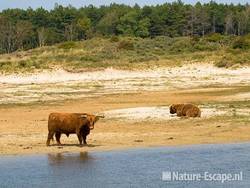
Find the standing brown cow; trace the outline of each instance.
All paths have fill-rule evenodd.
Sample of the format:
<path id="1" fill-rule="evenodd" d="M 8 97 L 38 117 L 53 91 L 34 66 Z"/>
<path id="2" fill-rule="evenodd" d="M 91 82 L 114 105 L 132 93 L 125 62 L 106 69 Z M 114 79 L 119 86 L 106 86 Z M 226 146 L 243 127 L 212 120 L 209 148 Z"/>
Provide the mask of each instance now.
<path id="1" fill-rule="evenodd" d="M 57 144 L 61 145 L 60 138 L 62 133 L 67 135 L 68 137 L 69 135 L 70 134 L 77 134 L 80 145 L 81 145 L 83 140 L 84 144 L 87 144 L 86 139 L 87 136 L 90 132 L 90 130 L 94 129 L 94 125 L 99 119 L 100 118 L 104 118 L 104 116 L 97 116 L 85 113 L 52 113 L 49 115 L 48 124 L 48 136 L 46 144 L 48 147 L 50 144 L 50 140 L 53 139 L 54 133 L 56 138 Z"/>

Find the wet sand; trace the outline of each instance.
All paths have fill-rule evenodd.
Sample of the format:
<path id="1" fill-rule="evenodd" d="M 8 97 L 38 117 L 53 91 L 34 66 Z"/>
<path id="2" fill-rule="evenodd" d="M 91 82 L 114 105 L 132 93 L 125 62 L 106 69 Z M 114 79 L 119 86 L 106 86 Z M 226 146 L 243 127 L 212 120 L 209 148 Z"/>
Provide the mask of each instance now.
<path id="1" fill-rule="evenodd" d="M 129 121 L 108 115 L 105 119 L 99 121 L 87 139 L 88 146 L 79 147 L 76 135 L 71 135 L 68 139 L 64 134 L 61 140 L 63 145 L 58 147 L 55 143 L 46 148 L 45 144 L 47 137 L 47 118 L 49 113 L 54 112 L 79 112 L 102 113 L 109 111 L 120 109 L 143 107 L 166 107 L 172 103 L 178 103 L 189 102 L 201 105 L 208 103 L 218 103 L 242 99 L 240 98 L 235 98 L 235 88 L 199 88 L 201 89 L 162 91 L 143 91 L 135 93 L 110 94 L 102 96 L 90 97 L 77 100 L 63 101 L 59 103 L 44 103 L 24 105 L 0 105 L 0 154 L 19 154 L 42 153 L 65 152 L 96 151 L 144 147 L 197 144 L 242 142 L 250 140 L 250 125 L 248 120 L 242 120 L 240 116 L 227 115 L 206 117 L 195 119 L 176 119 L 174 116 L 172 119 L 146 118 L 144 117 L 135 121 Z M 247 118 L 247 115 L 242 118 Z"/>

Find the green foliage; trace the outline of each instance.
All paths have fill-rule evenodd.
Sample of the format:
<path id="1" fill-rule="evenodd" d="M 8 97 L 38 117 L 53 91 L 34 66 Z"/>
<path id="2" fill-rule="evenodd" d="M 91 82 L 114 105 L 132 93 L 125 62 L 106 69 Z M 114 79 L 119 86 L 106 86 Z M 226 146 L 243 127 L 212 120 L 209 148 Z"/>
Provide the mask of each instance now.
<path id="1" fill-rule="evenodd" d="M 197 41 L 175 41 L 180 44 L 173 44 L 172 51 L 185 51 L 206 50 L 206 42 L 214 43 L 220 43 L 221 46 L 226 46 L 231 43 L 230 35 L 236 35 L 240 36 L 247 35 L 250 31 L 250 25 L 249 21 L 250 13 L 248 5 L 233 5 L 218 4 L 214 1 L 204 4 L 198 3 L 194 5 L 185 4 L 181 1 L 175 1 L 171 3 L 165 3 L 161 5 L 140 7 L 139 5 L 133 6 L 114 4 L 107 6 L 96 7 L 92 5 L 79 8 L 78 9 L 69 5 L 65 7 L 57 4 L 54 9 L 50 10 L 39 8 L 34 10 L 30 8 L 26 10 L 18 9 L 8 9 L 0 12 L 0 53 L 10 53 L 19 50 L 23 50 L 55 44 L 70 41 L 77 41 L 89 39 L 102 36 L 116 36 L 121 35 L 133 37 L 152 38 L 161 36 L 176 37 L 182 37 L 187 36 L 191 37 L 198 36 L 196 37 L 204 36 L 205 42 Z M 238 49 L 243 49 L 247 47 L 243 38 L 238 41 L 234 41 L 233 48 Z M 215 44 L 208 47 L 212 49 L 218 48 Z M 178 49 L 178 46 L 184 46 L 184 49 Z"/>
<path id="2" fill-rule="evenodd" d="M 77 43 L 72 41 L 67 41 L 69 42 L 65 42 L 58 45 L 59 50 L 60 49 L 62 49 L 69 50 L 67 49 L 77 48 Z"/>
<path id="3" fill-rule="evenodd" d="M 1 72 L 7 72 L 20 71 L 28 70 L 30 71 L 45 68 L 45 66 L 41 64 L 41 62 L 40 61 L 36 61 L 29 59 L 27 60 L 23 60 L 15 62 L 11 61 L 0 62 L 0 68 Z"/>
<path id="4" fill-rule="evenodd" d="M 187 52 L 204 51 L 213 51 L 218 49 L 219 48 L 219 44 L 218 43 L 214 44 L 209 43 L 206 41 L 202 39 L 195 39 L 187 37 L 185 38 L 181 37 L 183 38 L 176 38 L 174 42 L 172 43 L 170 47 L 170 51 L 174 53 Z"/>
<path id="5" fill-rule="evenodd" d="M 121 41 L 120 41 L 118 45 L 118 49 L 120 50 L 124 49 L 125 50 L 134 50 L 134 43 L 131 41 L 127 40 L 123 40 Z"/>
<path id="6" fill-rule="evenodd" d="M 215 61 L 215 66 L 219 67 L 220 68 L 229 67 L 229 66 L 231 62 L 231 61 L 228 60 L 224 58 L 220 60 L 216 62 Z"/>
<path id="7" fill-rule="evenodd" d="M 87 17 L 84 17 L 77 20 L 77 26 L 80 30 L 84 31 L 88 31 L 86 30 L 90 29 L 91 24 L 91 20 Z"/>
<path id="8" fill-rule="evenodd" d="M 196 42 L 194 40 L 192 43 L 193 47 L 193 51 L 214 51 L 219 49 L 220 47 L 220 43 L 211 43 L 207 42 L 204 40 L 200 40 Z"/>
<path id="9" fill-rule="evenodd" d="M 133 56 L 129 58 L 129 62 L 132 63 L 138 63 L 152 61 L 157 61 L 160 59 L 156 56 L 151 54 L 145 54 L 147 55 L 139 56 Z"/>
<path id="10" fill-rule="evenodd" d="M 120 18 L 120 22 L 117 26 L 117 28 L 118 32 L 119 32 L 124 35 L 131 36 L 135 36 L 135 33 L 137 29 L 138 25 L 137 20 L 138 22 L 138 16 L 139 16 L 137 11 L 131 11 L 129 12 Z"/>
<path id="11" fill-rule="evenodd" d="M 215 65 L 219 67 L 233 67 L 250 64 L 250 49 L 232 48 L 231 43 L 225 43 L 225 46 L 221 45 L 221 41 L 217 42 L 210 42 L 206 40 L 206 36 L 198 38 L 182 37 L 173 38 L 164 36 L 160 36 L 153 38 L 129 37 L 121 37 L 114 36 L 110 37 L 105 37 L 95 38 L 78 42 L 68 41 L 70 42 L 64 42 L 54 46 L 46 46 L 32 50 L 18 52 L 8 55 L 4 55 L 0 56 L 0 72 L 19 72 L 26 71 L 31 72 L 37 69 L 52 69 L 55 67 L 59 67 L 73 71 L 79 71 L 83 69 L 98 69 L 110 67 L 127 69 L 134 68 L 153 67 L 175 65 L 180 65 L 183 63 L 196 61 L 203 62 L 215 62 Z M 231 37 L 232 42 L 239 37 Z M 249 39 L 245 35 L 245 40 Z"/>
<path id="12" fill-rule="evenodd" d="M 216 61 L 215 62 L 215 66 L 220 67 L 227 67 L 225 68 L 231 67 L 235 67 L 243 65 L 250 65 L 250 55 L 249 50 L 235 49 L 231 50 L 229 50 L 229 53 L 227 53 L 220 59 Z"/>
<path id="13" fill-rule="evenodd" d="M 87 17 L 82 17 L 84 18 L 79 18 L 77 21 L 76 28 L 77 26 L 78 32 L 78 38 L 81 39 L 86 39 L 88 32 L 91 28 L 91 20 Z"/>
<path id="14" fill-rule="evenodd" d="M 63 39 L 63 35 L 58 33 L 54 28 L 47 28 L 45 31 L 45 37 L 46 45 L 51 45 L 61 42 Z"/>
<path id="15" fill-rule="evenodd" d="M 143 19 L 138 22 L 138 26 L 136 31 L 135 32 L 135 36 L 143 37 L 144 38 L 149 36 L 150 34 L 149 30 L 150 24 L 150 20 L 149 18 L 145 18 Z"/>
<path id="16" fill-rule="evenodd" d="M 117 31 L 116 27 L 119 21 L 118 13 L 115 11 L 111 11 L 113 12 L 108 13 L 104 16 L 102 18 L 97 25 L 97 27 L 98 31 L 104 35 L 111 35 L 116 33 Z"/>
<path id="17" fill-rule="evenodd" d="M 189 38 L 180 39 L 176 38 L 176 39 L 172 45 L 171 44 L 170 51 L 176 53 L 177 53 L 186 51 L 187 49 L 191 49 L 191 46 L 192 48 L 191 42 Z"/>
<path id="18" fill-rule="evenodd" d="M 0 62 L 0 69 L 5 70 L 3 69 L 7 69 L 10 65 L 11 67 L 11 61 L 3 61 L 5 62 Z"/>
<path id="19" fill-rule="evenodd" d="M 219 42 L 223 40 L 224 38 L 224 36 L 219 33 L 212 33 L 214 34 L 210 34 L 206 36 L 206 40 L 210 42 Z"/>
<path id="20" fill-rule="evenodd" d="M 232 48 L 235 49 L 249 49 L 250 47 L 250 39 L 249 41 L 244 37 L 240 37 L 235 40 L 234 41 L 232 45 Z"/>
<path id="21" fill-rule="evenodd" d="M 22 68 L 33 68 L 37 69 L 41 68 L 39 62 L 30 60 L 22 60 L 18 62 L 18 66 Z"/>
<path id="22" fill-rule="evenodd" d="M 114 35 L 112 37 L 111 35 L 110 41 L 113 42 L 118 42 L 119 41 L 119 37 Z"/>
<path id="23" fill-rule="evenodd" d="M 80 61 L 87 62 L 97 62 L 101 60 L 95 56 L 91 55 L 87 55 L 82 57 L 81 56 Z"/>

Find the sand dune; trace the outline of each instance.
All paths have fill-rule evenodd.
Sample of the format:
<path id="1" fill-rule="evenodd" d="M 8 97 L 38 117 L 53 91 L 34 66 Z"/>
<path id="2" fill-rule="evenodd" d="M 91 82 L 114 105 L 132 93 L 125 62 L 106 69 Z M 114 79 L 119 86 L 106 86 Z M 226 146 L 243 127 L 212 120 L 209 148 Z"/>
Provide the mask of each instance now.
<path id="1" fill-rule="evenodd" d="M 127 71 L 123 70 L 107 69 L 103 71 L 72 73 L 61 70 L 50 72 L 44 72 L 40 73 L 23 75 L 0 75 L 0 104 L 27 103 L 42 101 L 55 101 L 67 99 L 76 99 L 94 96 L 99 96 L 107 94 L 124 93 L 135 93 L 139 91 L 155 91 L 181 89 L 214 86 L 223 86 L 225 87 L 235 85 L 249 85 L 250 81 L 250 67 L 245 67 L 234 70 L 214 67 L 212 64 L 188 64 L 181 67 L 158 68 L 158 69 L 138 71 Z"/>

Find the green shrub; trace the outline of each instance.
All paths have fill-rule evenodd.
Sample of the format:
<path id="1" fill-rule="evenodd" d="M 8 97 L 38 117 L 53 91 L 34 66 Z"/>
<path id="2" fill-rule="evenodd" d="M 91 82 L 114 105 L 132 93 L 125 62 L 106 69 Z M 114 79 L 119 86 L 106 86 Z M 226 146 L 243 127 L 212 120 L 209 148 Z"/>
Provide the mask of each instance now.
<path id="1" fill-rule="evenodd" d="M 215 66 L 220 67 L 218 68 L 228 67 L 229 63 L 229 61 L 223 58 L 224 59 L 218 60 L 220 61 L 215 62 Z"/>
<path id="2" fill-rule="evenodd" d="M 117 48 L 120 50 L 122 49 L 127 50 L 134 50 L 134 43 L 131 41 L 125 40 L 121 40 L 123 41 L 120 41 Z"/>
<path id="3" fill-rule="evenodd" d="M 223 40 L 224 38 L 224 36 L 218 33 L 212 33 L 214 34 L 210 34 L 205 37 L 207 41 L 212 42 L 219 42 Z"/>
<path id="4" fill-rule="evenodd" d="M 109 47 L 109 48 L 106 47 L 102 49 L 98 55 L 100 58 L 100 59 L 104 60 L 107 59 L 105 60 L 109 59 L 108 60 L 116 58 L 116 54 L 113 50 L 113 47 Z"/>
<path id="5" fill-rule="evenodd" d="M 129 60 L 130 63 L 139 62 L 155 61 L 157 61 L 160 59 L 158 57 L 150 54 L 146 54 L 148 55 L 142 56 L 131 57 Z"/>
<path id="6" fill-rule="evenodd" d="M 19 66 L 24 68 L 25 67 L 27 66 L 27 62 L 25 60 L 21 60 L 19 63 Z"/>
<path id="7" fill-rule="evenodd" d="M 76 42 L 70 41 L 66 42 L 65 42 L 58 45 L 58 48 L 61 49 L 67 49 L 65 50 L 70 49 L 78 47 L 77 46 Z"/>
<path id="8" fill-rule="evenodd" d="M 203 40 L 202 41 L 194 42 L 193 43 L 192 47 L 194 51 L 213 51 L 218 49 L 219 47 L 220 46 L 216 43 L 209 43 Z"/>
<path id="9" fill-rule="evenodd" d="M 238 38 L 233 42 L 232 47 L 234 49 L 248 49 L 250 46 L 249 42 L 243 37 L 240 37 Z"/>
<path id="10" fill-rule="evenodd" d="M 21 68 L 27 69 L 28 68 L 32 68 L 30 69 L 34 68 L 38 69 L 42 67 L 40 66 L 39 62 L 30 60 L 22 60 L 20 61 L 19 61 L 17 66 Z"/>
<path id="11" fill-rule="evenodd" d="M 176 53 L 182 52 L 193 51 L 192 48 L 193 50 L 193 48 L 190 38 L 179 38 L 175 40 L 172 44 L 170 48 L 170 51 Z"/>
<path id="12" fill-rule="evenodd" d="M 111 42 L 118 42 L 119 41 L 119 37 L 115 35 L 113 35 L 110 39 Z"/>
<path id="13" fill-rule="evenodd" d="M 80 61 L 91 62 L 97 62 L 101 59 L 99 59 L 95 56 L 91 55 L 85 55 L 87 56 L 82 56 L 80 59 Z"/>
<path id="14" fill-rule="evenodd" d="M 191 38 L 193 42 L 199 42 L 200 41 L 200 37 L 196 35 Z"/>
<path id="15" fill-rule="evenodd" d="M 7 67 L 11 67 L 12 66 L 12 62 L 8 61 L 4 61 L 6 62 L 0 62 L 0 68 L 2 69 L 6 69 Z"/>
<path id="16" fill-rule="evenodd" d="M 243 53 L 242 55 L 241 53 L 237 55 L 232 55 L 228 54 L 225 56 L 220 60 L 216 62 L 215 61 L 215 66 L 220 67 L 231 67 L 237 65 L 241 65 L 248 64 L 250 61 L 249 55 L 248 57 L 247 55 Z"/>

